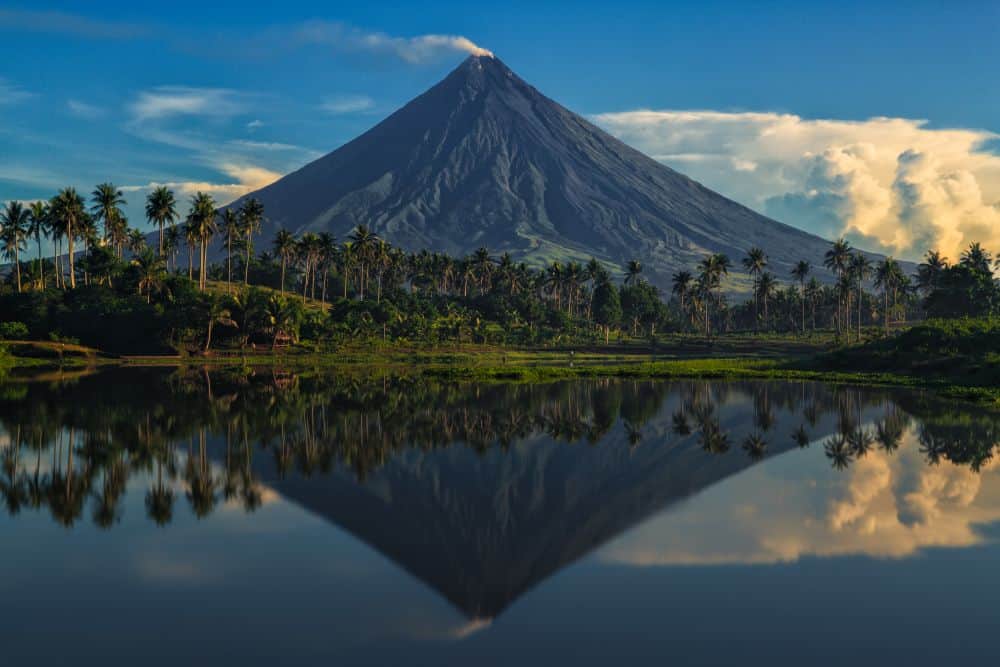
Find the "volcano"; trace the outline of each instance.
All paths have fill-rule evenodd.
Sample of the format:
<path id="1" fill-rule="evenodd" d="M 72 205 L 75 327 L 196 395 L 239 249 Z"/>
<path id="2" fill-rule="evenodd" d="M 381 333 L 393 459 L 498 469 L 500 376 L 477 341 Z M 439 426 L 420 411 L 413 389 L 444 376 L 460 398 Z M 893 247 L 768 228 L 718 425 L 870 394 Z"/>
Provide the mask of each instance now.
<path id="1" fill-rule="evenodd" d="M 612 268 L 636 258 L 643 263 L 647 279 L 665 287 L 673 271 L 691 267 L 708 252 L 724 252 L 737 261 L 752 244 L 766 249 L 773 272 L 786 276 L 794 263 L 805 258 L 820 272 L 827 241 L 761 215 L 709 189 L 632 148 L 540 93 L 494 56 L 471 56 L 439 83 L 351 142 L 251 195 L 262 201 L 269 221 L 264 236 L 284 227 L 295 233 L 327 231 L 342 239 L 361 223 L 386 240 L 410 251 L 425 249 L 463 255 L 485 246 L 494 254 L 509 252 L 515 259 L 536 266 L 552 261 L 585 261 L 594 256 Z"/>

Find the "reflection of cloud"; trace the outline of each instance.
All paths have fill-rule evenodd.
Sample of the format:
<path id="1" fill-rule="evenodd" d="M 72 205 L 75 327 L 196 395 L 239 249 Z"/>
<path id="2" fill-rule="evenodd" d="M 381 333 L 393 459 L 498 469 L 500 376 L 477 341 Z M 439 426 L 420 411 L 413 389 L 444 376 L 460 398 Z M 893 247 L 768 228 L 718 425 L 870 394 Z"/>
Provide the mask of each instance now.
<path id="1" fill-rule="evenodd" d="M 864 243 L 910 257 L 935 246 L 956 260 L 959 250 L 975 239 L 990 245 L 1000 244 L 1000 158 L 986 147 L 998 135 L 984 130 L 930 128 L 925 121 L 896 118 L 874 118 L 864 121 L 812 120 L 789 114 L 642 110 L 596 115 L 595 121 L 617 136 L 658 159 L 678 167 L 712 187 L 781 220 L 830 238 L 846 234 Z"/>
<path id="2" fill-rule="evenodd" d="M 909 431 L 897 455 L 874 450 L 841 474 L 830 469 L 828 462 L 814 451 L 792 453 L 755 467 L 708 490 L 675 511 L 656 517 L 602 550 L 601 557 L 611 561 L 636 565 L 766 564 L 792 561 L 811 556 L 867 555 L 873 557 L 904 558 L 928 547 L 969 547 L 983 541 L 975 526 L 1000 521 L 1000 478 L 995 464 L 978 474 L 967 467 L 945 462 L 930 467 L 917 450 L 914 433 Z"/>

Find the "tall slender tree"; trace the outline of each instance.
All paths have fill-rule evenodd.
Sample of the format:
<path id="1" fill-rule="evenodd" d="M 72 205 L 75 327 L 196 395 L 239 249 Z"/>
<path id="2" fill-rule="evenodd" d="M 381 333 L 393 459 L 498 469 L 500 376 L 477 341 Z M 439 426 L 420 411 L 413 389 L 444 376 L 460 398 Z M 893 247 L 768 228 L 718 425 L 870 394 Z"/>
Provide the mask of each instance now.
<path id="1" fill-rule="evenodd" d="M 286 268 L 289 261 L 294 255 L 295 251 L 295 237 L 287 230 L 283 228 L 277 231 L 273 243 L 275 254 L 280 258 L 281 266 L 280 291 L 284 297 L 285 287 Z"/>
<path id="2" fill-rule="evenodd" d="M 253 253 L 253 236 L 261 232 L 264 215 L 264 208 L 260 201 L 254 198 L 250 198 L 244 202 L 240 210 L 240 219 L 243 227 L 245 238 L 245 251 L 244 284 L 249 285 L 249 269 Z"/>
<path id="3" fill-rule="evenodd" d="M 792 276 L 799 282 L 799 293 L 801 304 L 801 330 L 804 335 L 806 329 L 805 320 L 806 286 L 806 280 L 809 275 L 811 270 L 811 266 L 809 262 L 804 260 L 800 260 L 791 271 Z"/>
<path id="4" fill-rule="evenodd" d="M 12 199 L 0 214 L 0 240 L 3 244 L 4 254 L 13 262 L 15 270 L 17 291 L 21 293 L 22 289 L 21 271 L 19 253 L 25 248 L 26 240 L 29 230 L 30 215 L 29 210 L 25 208 L 21 202 Z"/>
<path id="5" fill-rule="evenodd" d="M 177 219 L 176 200 L 173 192 L 165 186 L 159 186 L 148 194 L 145 209 L 147 220 L 158 226 L 159 235 L 158 240 L 158 253 L 159 257 L 164 257 L 164 226 L 173 225 Z"/>
<path id="6" fill-rule="evenodd" d="M 74 241 L 79 231 L 80 226 L 84 224 L 88 217 L 83 198 L 78 194 L 73 187 L 63 189 L 50 203 L 53 219 L 59 222 L 60 230 L 67 240 L 69 281 L 72 289 L 76 288 L 74 256 Z"/>

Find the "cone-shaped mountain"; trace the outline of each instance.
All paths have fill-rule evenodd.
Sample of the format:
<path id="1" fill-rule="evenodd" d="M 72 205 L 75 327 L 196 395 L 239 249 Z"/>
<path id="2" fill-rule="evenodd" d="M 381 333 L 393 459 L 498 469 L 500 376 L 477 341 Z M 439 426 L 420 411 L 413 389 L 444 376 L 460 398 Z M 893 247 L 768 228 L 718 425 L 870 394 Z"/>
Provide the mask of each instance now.
<path id="1" fill-rule="evenodd" d="M 556 259 L 585 261 L 592 256 L 616 266 L 639 258 L 650 281 L 665 286 L 672 271 L 691 266 L 707 252 L 725 252 L 736 261 L 753 244 L 767 250 L 774 273 L 786 276 L 793 263 L 804 258 L 818 268 L 828 244 L 825 240 L 758 214 L 633 149 L 537 91 L 495 57 L 471 56 L 439 83 L 353 141 L 251 195 L 262 200 L 270 223 L 265 235 L 282 226 L 296 233 L 328 231 L 343 239 L 355 225 L 365 224 L 385 240 L 410 250 L 428 249 L 462 255 L 484 246 L 494 253 L 510 252 L 515 259 L 535 264 Z"/>

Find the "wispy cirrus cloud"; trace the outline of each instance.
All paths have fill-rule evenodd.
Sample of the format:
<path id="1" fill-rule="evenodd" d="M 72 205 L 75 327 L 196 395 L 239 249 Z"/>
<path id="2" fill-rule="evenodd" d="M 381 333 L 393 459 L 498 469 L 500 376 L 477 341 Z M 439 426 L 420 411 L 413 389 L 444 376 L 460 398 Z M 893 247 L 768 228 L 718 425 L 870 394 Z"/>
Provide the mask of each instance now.
<path id="1" fill-rule="evenodd" d="M 148 36 L 151 32 L 150 27 L 138 24 L 89 18 L 87 16 L 59 11 L 43 11 L 16 9 L 0 9 L 0 29 L 10 29 L 28 32 L 69 35 L 97 39 L 131 39 Z"/>
<path id="2" fill-rule="evenodd" d="M 92 120 L 104 116 L 105 110 L 98 106 L 75 99 L 68 99 L 66 105 L 68 111 L 73 115 L 83 119 Z"/>
<path id="3" fill-rule="evenodd" d="M 136 100 L 128 106 L 135 121 L 141 122 L 177 116 L 198 116 L 229 117 L 245 112 L 248 108 L 249 94 L 226 88 L 213 88 L 178 86 L 160 86 L 153 89 L 140 92 Z"/>
<path id="4" fill-rule="evenodd" d="M 182 51 L 216 56 L 222 54 L 228 57 L 311 46 L 318 46 L 344 52 L 368 53 L 392 57 L 411 64 L 426 63 L 450 54 L 460 53 L 491 56 L 491 52 L 462 35 L 432 33 L 410 36 L 400 36 L 361 28 L 341 22 L 314 20 L 293 24 L 277 24 L 259 29 L 249 36 L 244 29 L 237 34 L 220 30 L 211 36 L 215 43 L 231 43 L 232 48 L 204 50 L 205 31 L 175 26 L 166 31 L 157 30 L 153 25 L 92 18 L 82 14 L 59 11 L 45 11 L 22 9 L 0 9 L 0 29 L 66 35 L 88 39 L 110 39 L 123 40 L 140 38 L 161 40 Z"/>
<path id="5" fill-rule="evenodd" d="M 7 106 L 20 103 L 34 97 L 34 94 L 28 91 L 16 84 L 0 76 L 0 106 Z"/>
<path id="6" fill-rule="evenodd" d="M 321 110 L 338 115 L 345 114 L 360 113 L 374 109 L 375 103 L 371 97 L 364 95 L 343 95 L 324 98 L 320 105 Z"/>
<path id="7" fill-rule="evenodd" d="M 914 259 L 930 248 L 938 248 L 953 259 L 973 240 L 1000 247 L 1000 157 L 989 149 L 998 136 L 986 130 L 933 128 L 923 120 L 879 117 L 860 121 L 809 119 L 785 113 L 655 110 L 597 114 L 592 120 L 624 141 L 735 199 L 780 220 L 829 238 L 845 235 L 864 246 Z"/>

